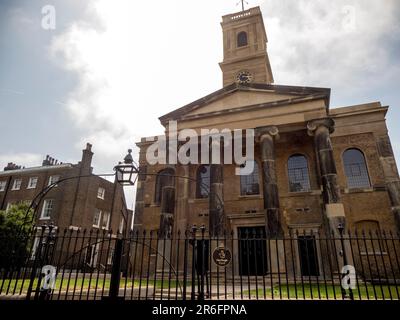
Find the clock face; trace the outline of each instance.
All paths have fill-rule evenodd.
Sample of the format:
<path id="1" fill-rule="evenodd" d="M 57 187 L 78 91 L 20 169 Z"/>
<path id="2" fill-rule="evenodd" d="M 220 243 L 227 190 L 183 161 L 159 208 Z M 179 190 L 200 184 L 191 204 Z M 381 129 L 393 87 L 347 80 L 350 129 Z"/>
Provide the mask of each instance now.
<path id="1" fill-rule="evenodd" d="M 236 77 L 236 81 L 239 83 L 249 83 L 253 80 L 253 76 L 250 72 L 246 71 L 241 71 L 237 73 Z"/>

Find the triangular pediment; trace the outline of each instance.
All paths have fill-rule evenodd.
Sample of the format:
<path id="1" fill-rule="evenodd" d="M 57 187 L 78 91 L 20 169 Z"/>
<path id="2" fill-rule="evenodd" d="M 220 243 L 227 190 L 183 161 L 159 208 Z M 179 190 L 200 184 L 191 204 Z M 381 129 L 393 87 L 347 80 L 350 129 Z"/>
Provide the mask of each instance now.
<path id="1" fill-rule="evenodd" d="M 163 124 L 170 120 L 182 120 L 202 117 L 240 112 L 256 108 L 262 108 L 282 104 L 287 105 L 293 103 L 297 103 L 308 100 L 319 99 L 325 99 L 327 107 L 329 103 L 330 89 L 322 88 L 318 88 L 261 84 L 248 84 L 244 85 L 238 84 L 233 84 L 226 87 L 167 114 L 159 118 Z"/>

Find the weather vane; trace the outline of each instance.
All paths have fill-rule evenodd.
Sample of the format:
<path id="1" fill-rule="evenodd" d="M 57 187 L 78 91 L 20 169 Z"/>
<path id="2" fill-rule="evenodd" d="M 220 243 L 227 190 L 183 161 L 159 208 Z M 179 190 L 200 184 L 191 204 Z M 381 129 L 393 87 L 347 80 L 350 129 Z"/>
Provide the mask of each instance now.
<path id="1" fill-rule="evenodd" d="M 245 11 L 244 7 L 244 3 L 248 4 L 248 2 L 244 0 L 239 1 L 236 5 L 239 5 L 241 2 L 242 6 L 242 11 Z"/>

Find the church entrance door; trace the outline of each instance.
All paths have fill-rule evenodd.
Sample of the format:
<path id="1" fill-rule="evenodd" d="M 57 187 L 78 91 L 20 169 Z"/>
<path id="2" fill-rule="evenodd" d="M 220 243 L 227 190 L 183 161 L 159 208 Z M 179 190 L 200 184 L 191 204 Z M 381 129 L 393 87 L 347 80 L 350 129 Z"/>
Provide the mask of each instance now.
<path id="1" fill-rule="evenodd" d="M 262 226 L 257 227 L 238 227 L 239 247 L 239 274 L 243 276 L 244 275 L 264 275 L 267 273 L 268 269 L 267 253 L 265 228 Z"/>
<path id="2" fill-rule="evenodd" d="M 319 276 L 318 265 L 318 258 L 317 254 L 315 236 L 299 236 L 298 239 L 299 254 L 300 262 L 300 267 L 302 276 Z"/>

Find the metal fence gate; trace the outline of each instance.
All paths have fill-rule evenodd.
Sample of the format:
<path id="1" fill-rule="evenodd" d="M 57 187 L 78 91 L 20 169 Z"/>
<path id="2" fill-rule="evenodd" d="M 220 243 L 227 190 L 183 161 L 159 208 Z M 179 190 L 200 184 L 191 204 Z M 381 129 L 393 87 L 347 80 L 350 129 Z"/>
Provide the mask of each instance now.
<path id="1" fill-rule="evenodd" d="M 347 232 L 335 235 L 294 230 L 280 238 L 267 237 L 263 228 L 240 228 L 236 231 L 223 234 L 219 237 L 210 237 L 204 228 L 196 228 L 162 237 L 157 232 L 136 231 L 124 236 L 104 230 L 59 229 L 55 227 L 40 227 L 31 234 L 20 236 L 0 235 L 0 299 L 84 300 L 113 299 L 139 300 L 232 299 L 321 299 L 398 300 L 400 287 L 400 239 L 398 234 L 380 231 Z"/>

